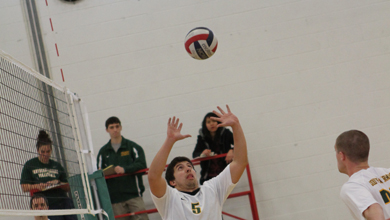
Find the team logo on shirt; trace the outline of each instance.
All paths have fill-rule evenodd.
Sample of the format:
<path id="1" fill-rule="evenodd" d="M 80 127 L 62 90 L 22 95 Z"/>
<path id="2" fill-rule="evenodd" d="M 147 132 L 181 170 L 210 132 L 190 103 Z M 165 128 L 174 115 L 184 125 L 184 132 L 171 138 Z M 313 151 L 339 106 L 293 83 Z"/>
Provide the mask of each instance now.
<path id="1" fill-rule="evenodd" d="M 123 151 L 122 153 L 121 151 L 121 156 L 126 156 L 130 154 L 129 151 Z"/>
<path id="2" fill-rule="evenodd" d="M 200 214 L 201 212 L 201 208 L 199 206 L 199 202 L 195 203 L 191 203 L 192 212 L 195 214 Z"/>
<path id="3" fill-rule="evenodd" d="M 38 174 L 39 179 L 40 178 L 51 177 L 56 178 L 56 175 L 58 175 L 58 170 L 56 169 L 51 169 L 43 168 L 39 168 L 41 169 L 36 169 L 32 170 L 33 175 L 34 174 Z"/>
<path id="4" fill-rule="evenodd" d="M 373 186 L 374 186 L 379 183 L 383 183 L 381 179 L 377 178 L 374 178 L 370 180 L 369 183 Z"/>

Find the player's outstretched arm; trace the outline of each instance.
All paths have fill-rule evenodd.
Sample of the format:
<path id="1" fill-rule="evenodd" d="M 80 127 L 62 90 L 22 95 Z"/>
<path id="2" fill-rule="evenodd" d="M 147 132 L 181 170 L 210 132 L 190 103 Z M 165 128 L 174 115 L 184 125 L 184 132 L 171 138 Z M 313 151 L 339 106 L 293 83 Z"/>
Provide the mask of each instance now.
<path id="1" fill-rule="evenodd" d="M 368 220 L 385 220 L 385 219 L 382 207 L 377 203 L 375 203 L 370 206 L 363 212 L 363 216 Z"/>
<path id="2" fill-rule="evenodd" d="M 226 104 L 227 112 L 224 112 L 218 105 L 217 109 L 221 112 L 213 111 L 218 117 L 213 117 L 211 118 L 222 123 L 217 126 L 220 127 L 230 126 L 233 131 L 234 145 L 234 158 L 232 163 L 230 163 L 230 169 L 232 181 L 234 184 L 238 182 L 248 163 L 247 150 L 246 140 L 243 132 L 242 128 L 238 119 L 230 110 L 229 106 Z"/>
<path id="3" fill-rule="evenodd" d="M 160 149 L 155 156 L 149 169 L 148 178 L 150 189 L 153 195 L 159 198 L 165 194 L 167 185 L 164 178 L 163 179 L 162 174 L 165 168 L 169 154 L 175 142 L 192 136 L 188 134 L 183 136 L 181 133 L 182 123 L 179 124 L 179 119 L 173 118 L 173 119 L 169 118 L 167 129 L 167 136 L 165 141 Z"/>

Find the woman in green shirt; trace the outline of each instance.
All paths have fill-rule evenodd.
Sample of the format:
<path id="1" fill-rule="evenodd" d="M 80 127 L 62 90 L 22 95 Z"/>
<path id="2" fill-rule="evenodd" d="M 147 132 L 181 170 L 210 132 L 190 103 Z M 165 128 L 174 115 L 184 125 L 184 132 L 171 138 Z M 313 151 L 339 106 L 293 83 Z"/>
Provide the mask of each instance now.
<path id="1" fill-rule="evenodd" d="M 36 191 L 41 191 L 41 193 L 45 195 L 48 200 L 49 209 L 69 209 L 74 208 L 72 200 L 68 197 L 66 192 L 69 191 L 69 185 L 59 188 L 59 187 L 47 190 L 43 190 L 49 187 L 58 184 L 67 182 L 66 172 L 60 163 L 50 159 L 52 151 L 52 142 L 48 134 L 44 130 L 40 130 L 38 135 L 36 147 L 38 152 L 38 156 L 29 160 L 25 163 L 22 171 L 20 183 L 23 191 L 25 192 Z M 66 216 L 50 216 L 50 220 L 77 220 L 76 215 L 68 215 Z"/>

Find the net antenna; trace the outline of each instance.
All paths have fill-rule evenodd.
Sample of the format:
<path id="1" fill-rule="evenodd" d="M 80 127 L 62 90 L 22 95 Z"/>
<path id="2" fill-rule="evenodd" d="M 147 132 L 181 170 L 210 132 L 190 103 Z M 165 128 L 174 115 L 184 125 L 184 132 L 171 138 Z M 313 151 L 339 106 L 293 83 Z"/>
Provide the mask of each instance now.
<path id="1" fill-rule="evenodd" d="M 91 190 L 88 174 L 92 174 L 96 169 L 94 165 L 95 158 L 93 150 L 87 114 L 81 99 L 67 88 L 49 79 L 0 50 L 0 147 L 1 151 L 0 158 L 0 216 L 36 216 L 43 212 L 47 215 L 61 215 L 78 214 L 78 219 L 92 219 L 87 216 L 106 213 L 99 206 L 99 202 L 93 203 L 97 200 L 96 190 Z M 48 210 L 42 211 L 30 210 L 30 193 L 23 191 L 20 183 L 22 169 L 27 161 L 38 156 L 36 145 L 36 140 L 39 130 L 45 130 L 53 140 L 51 159 L 58 162 L 64 167 L 70 189 L 68 196 L 72 198 L 76 209 L 64 210 Z M 95 187 L 92 180 L 91 185 Z"/>

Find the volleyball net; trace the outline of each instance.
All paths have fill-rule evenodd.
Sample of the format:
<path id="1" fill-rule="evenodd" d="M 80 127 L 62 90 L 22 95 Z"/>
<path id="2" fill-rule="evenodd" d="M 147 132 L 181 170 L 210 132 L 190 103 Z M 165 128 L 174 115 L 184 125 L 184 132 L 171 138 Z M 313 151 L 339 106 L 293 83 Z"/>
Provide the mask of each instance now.
<path id="1" fill-rule="evenodd" d="M 34 216 L 41 211 L 30 210 L 30 192 L 23 192 L 20 182 L 22 170 L 28 160 L 39 157 L 36 144 L 39 131 L 44 130 L 48 133 L 53 143 L 52 148 L 51 159 L 61 164 L 65 171 L 70 190 L 67 196 L 72 198 L 75 209 L 67 210 L 51 210 L 45 211 L 46 215 L 61 215 L 78 214 L 79 219 L 89 219 L 86 214 L 95 214 L 103 212 L 94 208 L 93 191 L 88 180 L 88 171 L 92 174 L 93 168 L 87 164 L 92 164 L 93 156 L 89 150 L 90 137 L 85 127 L 87 123 L 83 117 L 82 104 L 77 96 L 68 89 L 43 76 L 0 50 L 0 181 L 0 216 L 14 215 L 19 216 Z M 50 171 L 41 170 L 43 175 L 51 175 Z"/>

